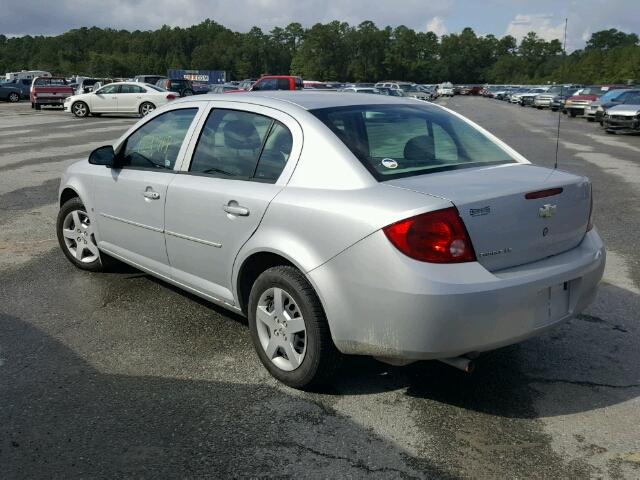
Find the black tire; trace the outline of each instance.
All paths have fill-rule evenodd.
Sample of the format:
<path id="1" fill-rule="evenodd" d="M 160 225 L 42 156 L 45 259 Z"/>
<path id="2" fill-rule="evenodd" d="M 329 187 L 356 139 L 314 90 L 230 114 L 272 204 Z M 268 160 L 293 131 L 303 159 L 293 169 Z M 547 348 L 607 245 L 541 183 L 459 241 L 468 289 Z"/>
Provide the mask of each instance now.
<path id="1" fill-rule="evenodd" d="M 156 107 L 153 103 L 149 102 L 144 102 L 140 105 L 139 110 L 139 114 L 144 117 L 153 111 Z M 147 112 L 146 108 L 151 108 Z"/>
<path id="2" fill-rule="evenodd" d="M 194 95 L 194 91 L 190 89 L 187 89 L 183 91 L 181 96 L 183 97 L 188 96 L 192 96 Z"/>
<path id="3" fill-rule="evenodd" d="M 79 118 L 83 118 L 89 116 L 90 112 L 88 105 L 84 102 L 80 101 L 75 101 L 71 106 L 71 110 L 74 115 Z"/>
<path id="4" fill-rule="evenodd" d="M 20 98 L 20 95 L 17 93 L 14 92 L 10 93 L 8 97 L 8 101 L 11 103 L 15 103 L 19 102 Z"/>
<path id="5" fill-rule="evenodd" d="M 41 110 L 41 106 L 42 107 L 39 103 L 35 102 L 34 106 L 35 110 L 39 110 L 37 111 Z"/>
<path id="6" fill-rule="evenodd" d="M 56 225 L 56 232 L 59 244 L 65 256 L 73 264 L 80 269 L 95 272 L 105 271 L 105 267 L 103 263 L 104 259 L 104 255 L 101 253 L 95 261 L 88 263 L 82 262 L 74 257 L 68 249 L 63 236 L 63 225 L 65 217 L 71 212 L 75 210 L 81 210 L 87 212 L 80 198 L 74 197 L 63 204 L 58 213 Z"/>
<path id="7" fill-rule="evenodd" d="M 587 117 L 587 121 L 590 122 L 594 122 L 595 120 L 595 119 L 591 117 Z"/>
<path id="8" fill-rule="evenodd" d="M 276 379 L 293 388 L 305 390 L 313 390 L 325 384 L 333 375 L 341 362 L 342 356 L 333 343 L 325 314 L 319 299 L 313 288 L 301 272 L 292 266 L 276 266 L 265 271 L 257 278 L 252 287 L 248 304 L 248 315 L 250 332 L 254 347 L 263 365 Z M 286 371 L 279 368 L 268 358 L 260 342 L 257 326 L 256 313 L 260 298 L 264 292 L 273 287 L 279 287 L 286 291 L 298 305 L 304 319 L 306 333 L 305 337 L 306 345 L 306 352 L 301 364 L 294 370 Z"/>
<path id="9" fill-rule="evenodd" d="M 574 111 L 569 111 L 569 114 L 571 118 L 575 118 L 577 115 L 578 114 Z"/>
<path id="10" fill-rule="evenodd" d="M 605 129 L 605 132 L 608 134 L 615 135 L 616 133 L 616 131 L 609 129 Z"/>
<path id="11" fill-rule="evenodd" d="M 31 102 L 31 109 L 34 109 L 35 107 L 35 106 L 34 102 Z"/>

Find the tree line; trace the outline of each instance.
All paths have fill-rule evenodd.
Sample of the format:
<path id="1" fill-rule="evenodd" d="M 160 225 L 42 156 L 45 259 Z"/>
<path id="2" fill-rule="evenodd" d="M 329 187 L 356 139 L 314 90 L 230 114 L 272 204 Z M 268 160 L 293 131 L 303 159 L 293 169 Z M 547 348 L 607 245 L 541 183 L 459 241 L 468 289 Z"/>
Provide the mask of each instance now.
<path id="1" fill-rule="evenodd" d="M 247 32 L 236 32 L 208 19 L 199 24 L 186 28 L 164 26 L 154 31 L 132 31 L 93 27 L 74 29 L 56 36 L 25 36 L 8 38 L 0 33 L 0 72 L 27 69 L 41 69 L 64 75 L 80 74 L 100 76 L 129 77 L 133 75 L 163 73 L 170 68 L 226 70 L 232 79 L 257 77 L 264 73 L 300 75 L 307 79 L 348 81 L 407 80 L 422 83 L 452 82 L 457 83 L 544 83 L 548 82 L 611 83 L 640 78 L 640 48 L 638 35 L 612 29 L 594 32 L 584 48 L 566 55 L 559 40 L 546 41 L 531 32 L 518 43 L 513 36 L 477 35 L 471 28 L 438 37 L 434 32 L 416 31 L 405 26 L 379 28 L 370 20 L 353 27 L 343 22 L 318 23 L 308 28 L 296 23 L 274 28 L 267 34 L 256 26 Z"/>

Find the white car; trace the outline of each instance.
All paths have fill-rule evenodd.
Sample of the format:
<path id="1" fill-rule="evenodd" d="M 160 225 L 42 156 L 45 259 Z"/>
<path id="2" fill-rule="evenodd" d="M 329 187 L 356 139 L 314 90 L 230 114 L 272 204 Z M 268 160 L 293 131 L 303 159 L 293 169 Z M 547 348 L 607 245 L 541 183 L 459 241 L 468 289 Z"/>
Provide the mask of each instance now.
<path id="1" fill-rule="evenodd" d="M 71 112 L 78 117 L 83 117 L 105 113 L 137 114 L 144 116 L 159 107 L 179 97 L 178 93 L 168 91 L 153 85 L 135 82 L 119 82 L 109 84 L 93 92 L 71 96 L 65 99 L 64 107 L 65 111 Z"/>

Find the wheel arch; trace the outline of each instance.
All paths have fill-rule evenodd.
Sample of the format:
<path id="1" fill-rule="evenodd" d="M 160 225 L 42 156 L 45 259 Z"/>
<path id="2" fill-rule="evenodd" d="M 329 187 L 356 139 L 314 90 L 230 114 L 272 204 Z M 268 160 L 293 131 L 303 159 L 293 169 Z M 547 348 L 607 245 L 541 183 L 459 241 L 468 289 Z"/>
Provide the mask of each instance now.
<path id="1" fill-rule="evenodd" d="M 268 269 L 280 265 L 288 265 L 297 269 L 306 277 L 303 269 L 289 258 L 280 252 L 265 250 L 253 252 L 245 258 L 237 269 L 234 283 L 236 296 L 238 304 L 244 315 L 248 315 L 248 302 L 251 289 L 259 275 Z"/>
<path id="2" fill-rule="evenodd" d="M 68 186 L 67 186 L 65 187 L 64 187 L 60 194 L 59 202 L 59 206 L 62 207 L 62 205 L 71 199 L 76 197 L 80 199 L 80 196 L 76 190 Z"/>

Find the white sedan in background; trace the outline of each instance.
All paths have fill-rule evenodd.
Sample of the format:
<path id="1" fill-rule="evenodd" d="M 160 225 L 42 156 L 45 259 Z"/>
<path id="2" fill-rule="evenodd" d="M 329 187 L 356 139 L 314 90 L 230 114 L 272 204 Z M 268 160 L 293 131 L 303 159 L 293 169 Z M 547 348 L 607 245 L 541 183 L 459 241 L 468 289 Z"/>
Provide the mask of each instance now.
<path id="1" fill-rule="evenodd" d="M 153 85 L 135 82 L 119 82 L 106 85 L 93 92 L 71 96 L 65 99 L 64 108 L 78 117 L 85 117 L 89 115 L 99 115 L 104 113 L 137 114 L 144 116 L 159 107 L 179 97 L 178 93 L 169 91 Z"/>

